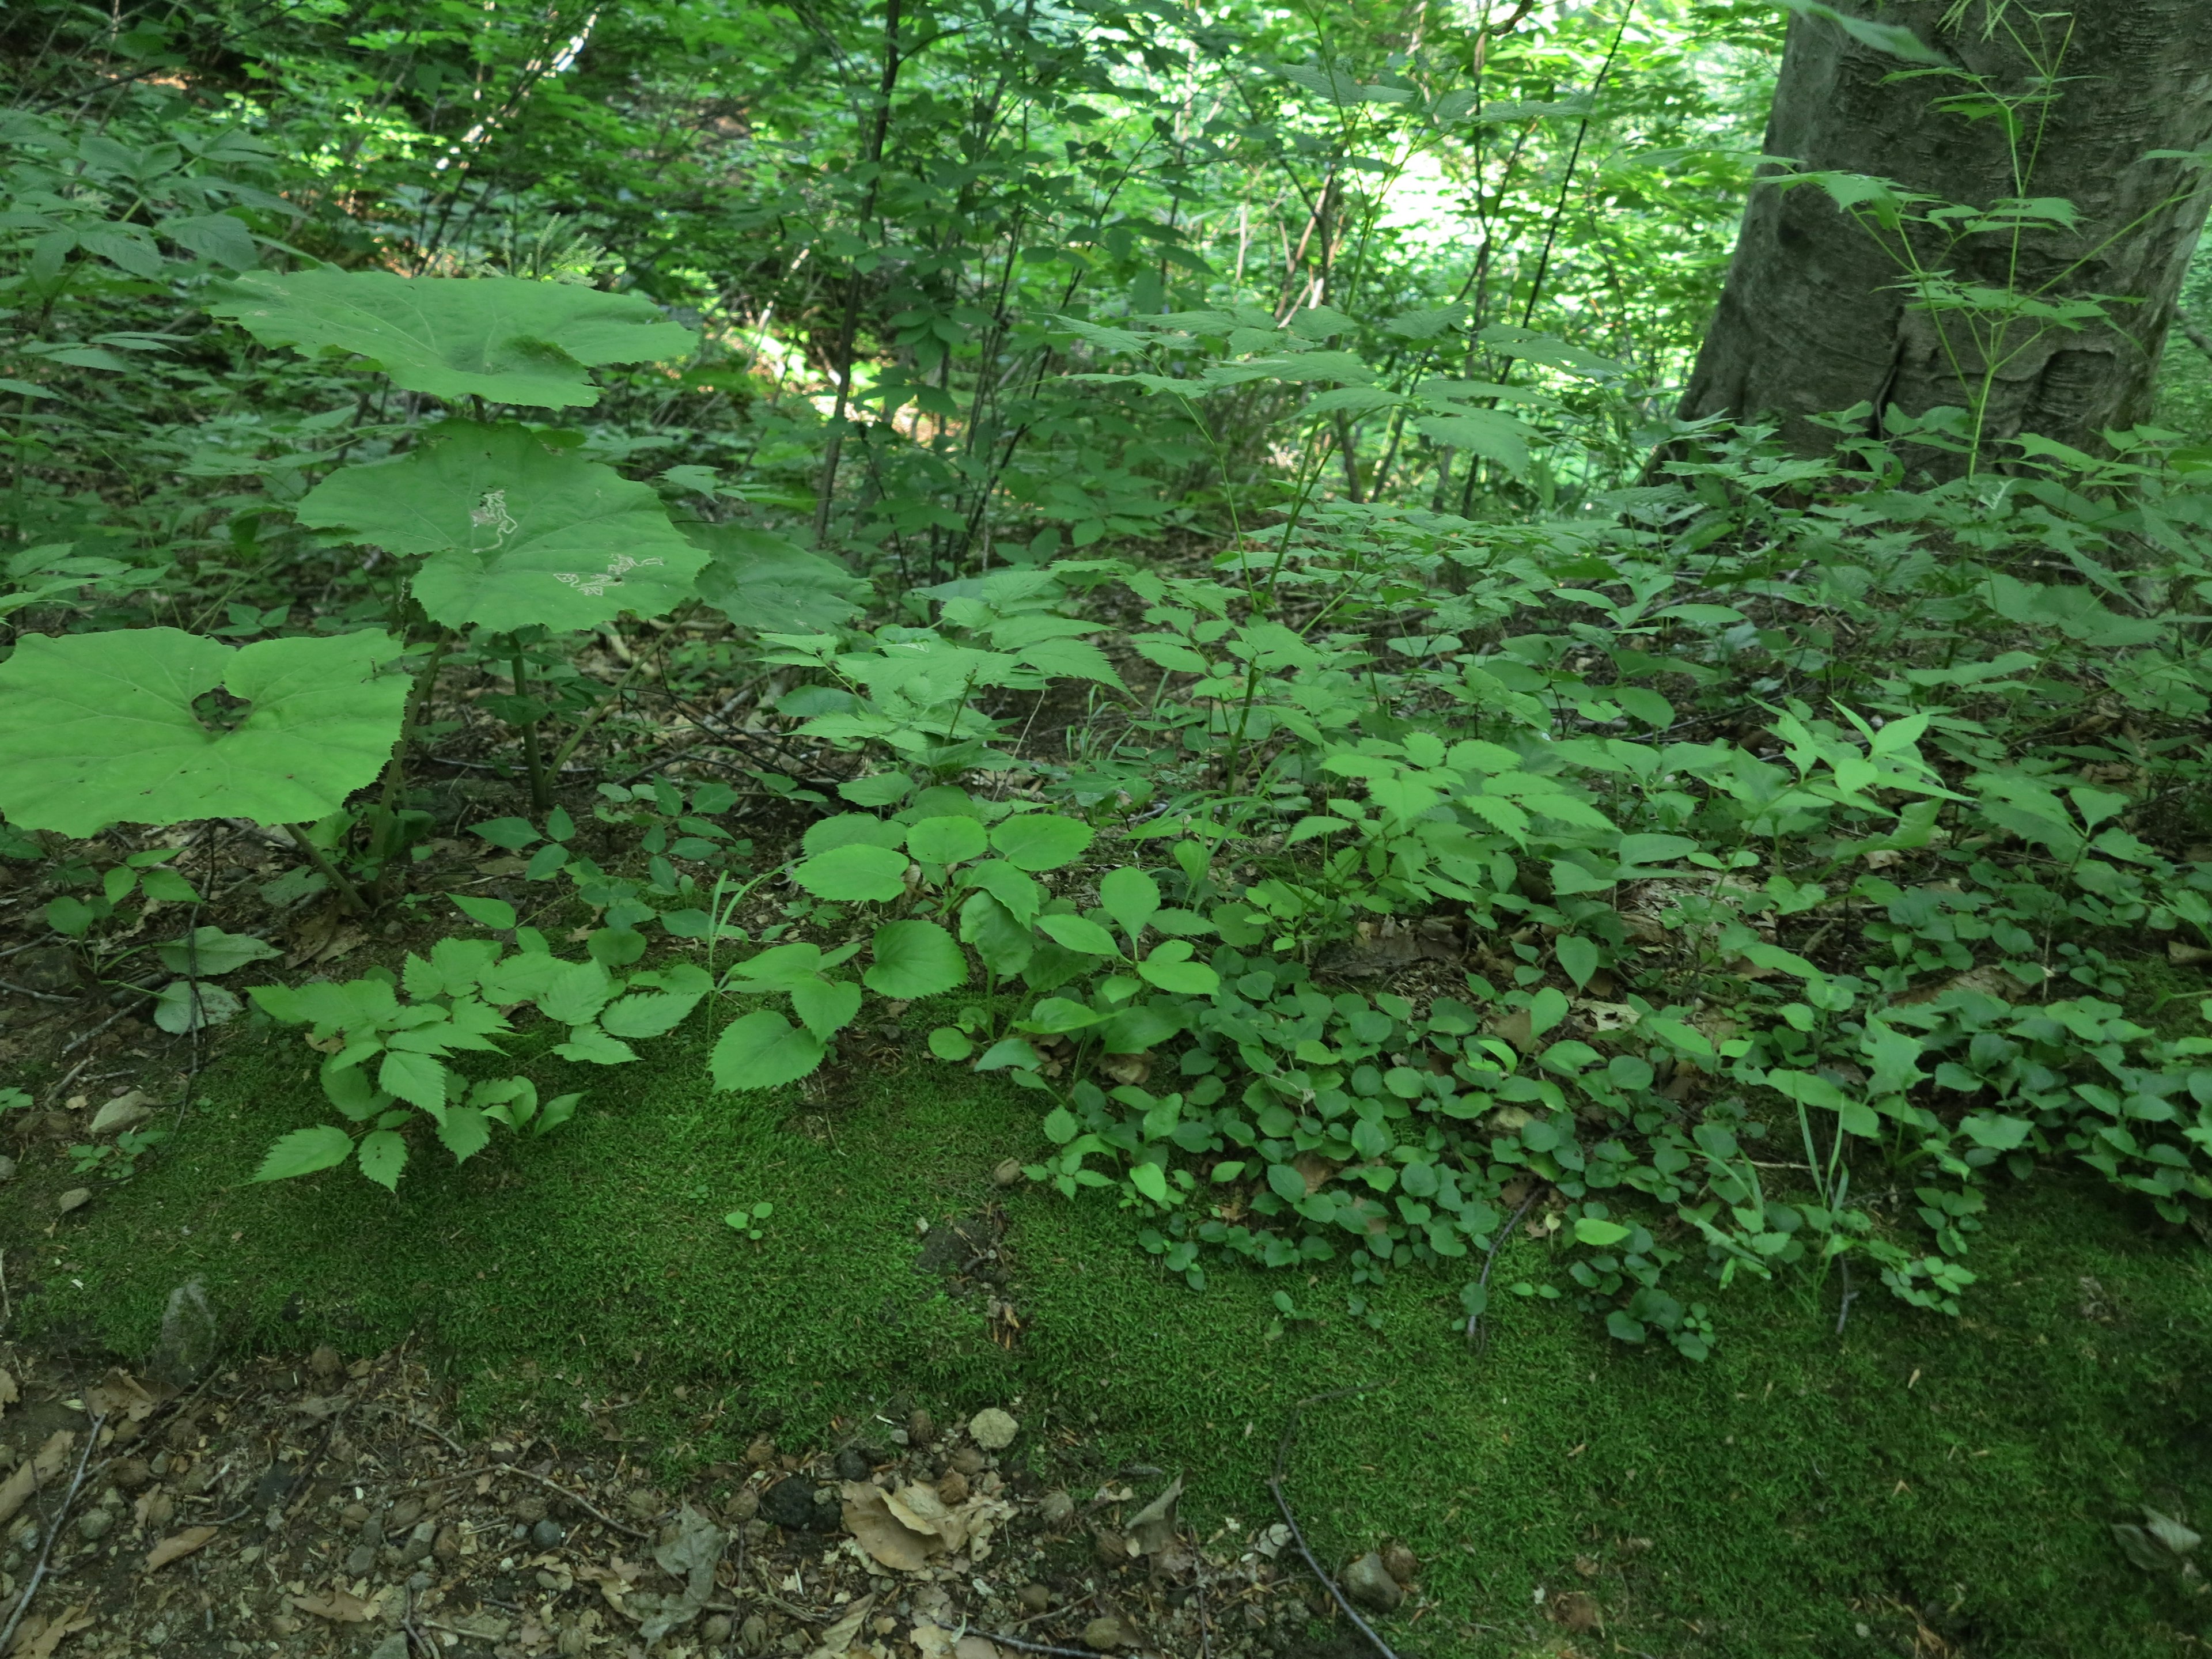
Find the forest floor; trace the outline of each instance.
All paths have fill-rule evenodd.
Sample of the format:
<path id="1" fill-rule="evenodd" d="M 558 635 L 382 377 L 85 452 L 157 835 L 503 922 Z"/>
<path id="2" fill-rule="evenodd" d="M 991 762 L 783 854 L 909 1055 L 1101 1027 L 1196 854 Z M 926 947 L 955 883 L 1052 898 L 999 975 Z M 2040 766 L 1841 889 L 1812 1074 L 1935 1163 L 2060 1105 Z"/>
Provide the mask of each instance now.
<path id="1" fill-rule="evenodd" d="M 2156 1234 L 2106 1190 L 2050 1173 L 1992 1208 L 1966 1317 L 1944 1321 L 1861 1283 L 1838 1334 L 1839 1283 L 1738 1288 L 1713 1299 L 1721 1343 L 1705 1364 L 1622 1346 L 1566 1304 L 1510 1292 L 1547 1279 L 1547 1241 L 1523 1231 L 1504 1248 L 1486 1348 L 1471 1352 L 1456 1320 L 1458 1276 L 1397 1273 L 1352 1316 L 1341 1267 L 1296 1276 L 1225 1267 L 1196 1295 L 1142 1255 L 1111 1202 L 994 1182 L 994 1167 L 1036 1150 L 1034 1102 L 927 1060 L 913 1018 L 849 1045 L 845 1067 L 779 1097 L 714 1095 L 696 1047 L 670 1042 L 623 1072 L 553 1080 L 593 1091 L 561 1133 L 455 1166 L 422 1158 L 393 1197 L 346 1172 L 265 1186 L 246 1179 L 314 1086 L 298 1038 L 231 1037 L 203 1072 L 177 1142 L 123 1182 L 75 1176 L 64 1149 L 122 1078 L 22 1122 L 0 1226 L 17 1402 L 0 1415 L 5 1462 L 46 1469 L 0 1565 L 21 1586 L 100 1409 L 123 1437 L 93 1454 L 17 1655 L 406 1655 L 411 1632 L 450 1657 L 644 1653 L 651 1619 L 689 1613 L 652 1650 L 675 1658 L 752 1651 L 979 1659 L 978 1631 L 1079 1652 L 1352 1656 L 1370 1650 L 1286 1547 L 1267 1482 L 1299 1401 L 1352 1389 L 1305 1410 L 1283 1491 L 1331 1573 L 1373 1551 L 1407 1585 L 1378 1632 L 1401 1656 L 2133 1656 L 2200 1651 L 2212 1624 L 2203 1580 L 2142 1574 L 2115 1547 L 2112 1523 L 2207 1506 L 2212 1455 L 2201 1426 L 2212 1263 L 2194 1237 Z M 867 1487 L 928 1488 L 991 1538 L 887 1569 L 848 1534 L 881 1523 Z M 967 1426 L 988 1409 L 1015 1419 L 1010 1445 L 980 1445 Z M 1177 1478 L 1176 1525 L 1137 1524 Z M 721 1218 L 767 1200 L 757 1242 Z M 161 1540 L 193 1553 L 149 1569 Z"/>

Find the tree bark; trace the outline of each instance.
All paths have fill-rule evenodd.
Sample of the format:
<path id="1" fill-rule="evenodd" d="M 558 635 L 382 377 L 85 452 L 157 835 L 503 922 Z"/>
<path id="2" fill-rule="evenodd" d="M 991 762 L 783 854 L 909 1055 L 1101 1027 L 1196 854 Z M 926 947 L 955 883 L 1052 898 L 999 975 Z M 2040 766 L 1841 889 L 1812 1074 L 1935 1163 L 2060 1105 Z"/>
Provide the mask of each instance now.
<path id="1" fill-rule="evenodd" d="M 2051 48 L 2069 31 L 2057 93 L 2038 143 L 2035 109 L 2026 112 L 2035 166 L 2021 185 L 2000 121 L 1971 121 L 1933 106 L 1967 86 L 1941 74 L 1891 78 L 1919 67 L 1863 44 L 1831 21 L 1800 13 L 1790 24 L 1764 149 L 1806 169 L 1877 175 L 1912 191 L 1982 208 L 2012 197 L 2068 198 L 2079 214 L 2075 229 L 2029 231 L 2014 255 L 2010 236 L 1977 234 L 1944 256 L 1934 234 L 1907 226 L 1922 258 L 1966 280 L 2062 298 L 2104 297 L 2112 323 L 2037 331 L 2018 324 L 1993 352 L 1978 351 L 1961 320 L 1918 309 L 1896 285 L 1905 273 L 1865 228 L 1815 185 L 1753 187 L 1719 307 L 1680 407 L 1685 416 L 1778 417 L 1785 442 L 1803 453 L 1826 451 L 1835 435 L 1809 417 L 1870 404 L 1877 428 L 1887 412 L 1979 404 L 1982 464 L 2004 457 L 2003 439 L 2030 432 L 2097 453 L 2100 433 L 2148 419 L 2158 356 L 2176 315 L 2179 287 L 2206 217 L 2205 174 L 2143 155 L 2153 149 L 2196 150 L 2212 141 L 2212 6 L 2204 0 L 2080 0 L 2039 26 Z M 1838 9 L 1910 29 L 1945 59 L 2008 94 L 2029 88 L 2035 72 L 2017 33 L 2038 29 L 2038 6 L 2011 1 L 1843 0 Z M 1969 460 L 1916 448 L 1914 459 L 1938 476 L 1966 471 Z M 1762 179 L 1787 171 L 1770 161 Z"/>

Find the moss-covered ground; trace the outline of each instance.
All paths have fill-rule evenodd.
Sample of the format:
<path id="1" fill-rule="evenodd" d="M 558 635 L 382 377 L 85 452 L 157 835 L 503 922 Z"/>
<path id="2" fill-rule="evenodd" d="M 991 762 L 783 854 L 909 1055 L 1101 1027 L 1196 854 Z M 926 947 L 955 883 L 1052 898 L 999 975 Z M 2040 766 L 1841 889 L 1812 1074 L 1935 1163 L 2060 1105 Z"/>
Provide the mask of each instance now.
<path id="1" fill-rule="evenodd" d="M 2048 1175 L 1996 1203 L 1963 1320 L 1911 1311 L 1865 1284 L 1839 1338 L 1835 1285 L 1739 1289 L 1715 1297 L 1722 1343 L 1705 1364 L 1621 1346 L 1565 1305 L 1501 1296 L 1486 1353 L 1473 1355 L 1454 1326 L 1459 1279 L 1405 1272 L 1373 1297 L 1380 1328 L 1347 1315 L 1340 1268 L 1300 1278 L 1221 1267 L 1203 1295 L 1160 1274 L 1110 1200 L 992 1186 L 993 1164 L 1036 1148 L 1035 1100 L 921 1061 L 848 1078 L 817 1098 L 715 1096 L 680 1042 L 620 1072 L 596 1072 L 580 1117 L 546 1141 L 500 1146 L 463 1170 L 424 1155 L 392 1198 L 348 1172 L 266 1187 L 246 1182 L 264 1146 L 313 1110 L 308 1053 L 293 1039 L 246 1039 L 202 1079 L 201 1104 L 171 1153 L 55 1225 L 21 1204 L 1 1243 L 41 1255 L 33 1325 L 89 1332 L 128 1353 L 152 1347 L 170 1289 L 195 1276 L 250 1342 L 372 1351 L 414 1332 L 486 1424 L 530 1415 L 574 1434 L 612 1420 L 678 1465 L 731 1456 L 765 1425 L 790 1444 L 827 1434 L 832 1416 L 911 1401 L 944 1413 L 1010 1404 L 1032 1432 L 1032 1458 L 1091 1479 L 1127 1458 L 1188 1473 L 1188 1511 L 1206 1527 L 1272 1522 L 1263 1480 L 1291 1406 L 1303 1396 L 1362 1383 L 1376 1388 L 1315 1408 L 1294 1453 L 1291 1491 L 1317 1547 L 1332 1557 L 1397 1536 L 1420 1556 L 1433 1610 L 1395 1639 L 1428 1656 L 1635 1653 L 1659 1659 L 1789 1654 L 2147 1655 L 2195 1650 L 2212 1631 L 2212 1601 L 2130 1567 L 2108 1529 L 2147 1503 L 2196 1517 L 2212 1504 L 2205 1370 L 2212 1338 L 2212 1261 L 2194 1237 L 2158 1235 L 2094 1186 Z M 935 1222 L 1003 1205 L 1018 1330 L 915 1267 L 920 1218 Z M 1571 1636 L 1545 1613 L 1568 1590 L 1596 1595 L 1606 1628 Z M 1520 1237 L 1500 1261 L 1500 1284 L 1547 1278 L 1545 1246 Z M 763 1199 L 775 1206 L 757 1243 L 726 1227 L 724 1212 Z M 1282 1324 L 1271 1298 L 1285 1287 L 1313 1320 Z"/>

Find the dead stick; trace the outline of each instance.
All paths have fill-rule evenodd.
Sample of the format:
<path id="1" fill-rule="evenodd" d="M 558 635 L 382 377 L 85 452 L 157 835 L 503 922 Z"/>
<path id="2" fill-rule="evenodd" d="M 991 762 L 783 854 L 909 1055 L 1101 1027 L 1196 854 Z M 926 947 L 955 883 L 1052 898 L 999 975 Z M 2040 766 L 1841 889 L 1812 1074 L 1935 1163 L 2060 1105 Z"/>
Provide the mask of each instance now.
<path id="1" fill-rule="evenodd" d="M 68 1514 L 82 1485 L 89 1457 L 106 1419 L 105 1414 L 94 1415 L 72 1480 L 53 1519 L 46 1528 L 39 1559 L 29 1579 L 3 1627 L 0 1627 L 0 1653 L 4 1653 L 11 1644 L 21 1620 L 30 1606 L 46 1575 L 54 1543 L 67 1519 Z"/>
<path id="2" fill-rule="evenodd" d="M 1078 1650 L 1032 1642 L 994 1632 L 978 1631 L 977 1634 L 994 1643 L 1002 1644 L 1025 1652 L 1060 1656 L 1071 1656 L 1073 1659 L 1097 1659 L 1094 1650 Z"/>
<path id="3" fill-rule="evenodd" d="M 1498 1232 L 1486 1256 L 1485 1263 L 1477 1286 L 1486 1291 L 1498 1255 L 1522 1216 L 1534 1201 L 1536 1192 L 1532 1190 Z M 1470 1313 L 1466 1328 L 1467 1337 L 1479 1356 L 1486 1347 L 1486 1328 L 1482 1322 L 1482 1314 Z"/>
<path id="4" fill-rule="evenodd" d="M 1340 1389 L 1308 1398 L 1295 1405 L 1278 1449 L 1274 1469 L 1267 1482 L 1285 1524 L 1304 1559 L 1338 1607 L 1385 1659 L 1398 1659 L 1398 1656 L 1352 1606 L 1314 1556 L 1297 1524 L 1283 1490 L 1286 1462 L 1304 1409 L 1311 1405 L 1366 1393 L 1381 1385 L 1369 1384 Z"/>
<path id="5" fill-rule="evenodd" d="M 510 1465 L 498 1466 L 501 1472 L 532 1480 L 572 1502 L 605 1526 L 635 1538 L 646 1539 L 653 1535 L 616 1521 L 606 1516 L 580 1494 L 532 1471 Z M 404 1419 L 412 1426 L 434 1436 L 460 1455 L 468 1455 L 465 1449 L 434 1425 L 407 1415 Z"/>

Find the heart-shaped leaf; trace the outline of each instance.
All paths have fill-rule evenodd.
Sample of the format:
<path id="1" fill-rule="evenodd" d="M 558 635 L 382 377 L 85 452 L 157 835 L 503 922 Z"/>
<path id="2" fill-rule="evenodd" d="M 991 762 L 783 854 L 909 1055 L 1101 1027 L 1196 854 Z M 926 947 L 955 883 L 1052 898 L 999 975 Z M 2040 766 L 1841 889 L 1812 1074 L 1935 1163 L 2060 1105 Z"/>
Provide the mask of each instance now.
<path id="1" fill-rule="evenodd" d="M 596 627 L 626 611 L 645 617 L 662 614 L 686 598 L 705 556 L 671 526 L 653 489 L 568 452 L 552 450 L 521 426 L 447 422 L 401 459 L 340 470 L 301 500 L 296 512 L 302 525 L 344 532 L 397 555 L 428 556 L 410 581 L 410 592 L 434 621 L 506 631 L 535 624 L 565 631 Z"/>
<path id="2" fill-rule="evenodd" d="M 763 1010 L 743 1016 L 726 1027 L 710 1056 L 710 1073 L 717 1089 L 747 1090 L 773 1087 L 805 1077 L 819 1065 L 826 1051 L 821 1040 L 774 1012 Z"/>
<path id="3" fill-rule="evenodd" d="M 908 830 L 905 844 L 916 860 L 948 866 L 980 858 L 988 848 L 984 826 L 976 819 L 964 816 L 944 816 L 921 819 Z"/>
<path id="4" fill-rule="evenodd" d="M 910 1000 L 939 994 L 967 982 L 967 960 L 951 934 L 939 924 L 924 920 L 906 920 L 889 922 L 877 929 L 872 940 L 873 963 L 863 976 L 867 988 L 886 997 Z"/>
<path id="5" fill-rule="evenodd" d="M 1021 870 L 1035 872 L 1048 872 L 1071 863 L 1088 848 L 1095 834 L 1088 824 L 1054 814 L 1031 814 L 1006 818 L 990 832 L 991 845 L 1008 861 Z"/>
<path id="6" fill-rule="evenodd" d="M 345 271 L 322 266 L 283 275 L 255 271 L 224 286 L 209 311 L 239 322 L 264 344 L 291 346 L 307 355 L 343 351 L 368 358 L 399 386 L 451 401 L 468 395 L 540 408 L 595 404 L 599 394 L 585 371 L 597 365 L 664 361 L 689 355 L 695 338 L 641 296 L 607 294 L 574 284 L 516 278 L 408 278 L 384 270 Z"/>
<path id="7" fill-rule="evenodd" d="M 794 882 L 819 898 L 837 902 L 888 902 L 900 897 L 905 891 L 904 875 L 908 863 L 905 854 L 881 846 L 854 842 L 836 848 L 802 862 L 792 872 Z"/>
<path id="8" fill-rule="evenodd" d="M 1101 880 L 1099 890 L 1101 904 L 1134 943 L 1160 908 L 1161 894 L 1157 882 L 1142 870 L 1126 866 L 1110 872 Z"/>
<path id="9" fill-rule="evenodd" d="M 409 687 L 404 678 L 374 678 L 377 666 L 399 653 L 400 645 L 380 632 L 264 641 L 237 650 L 173 629 L 155 628 L 64 636 L 23 635 L 0 672 L 0 808 L 16 826 L 86 837 L 115 821 L 161 825 L 218 815 L 246 817 L 264 824 L 307 823 L 326 816 L 380 773 L 396 739 Z M 219 687 L 252 708 L 233 726 L 224 711 L 195 705 Z"/>

